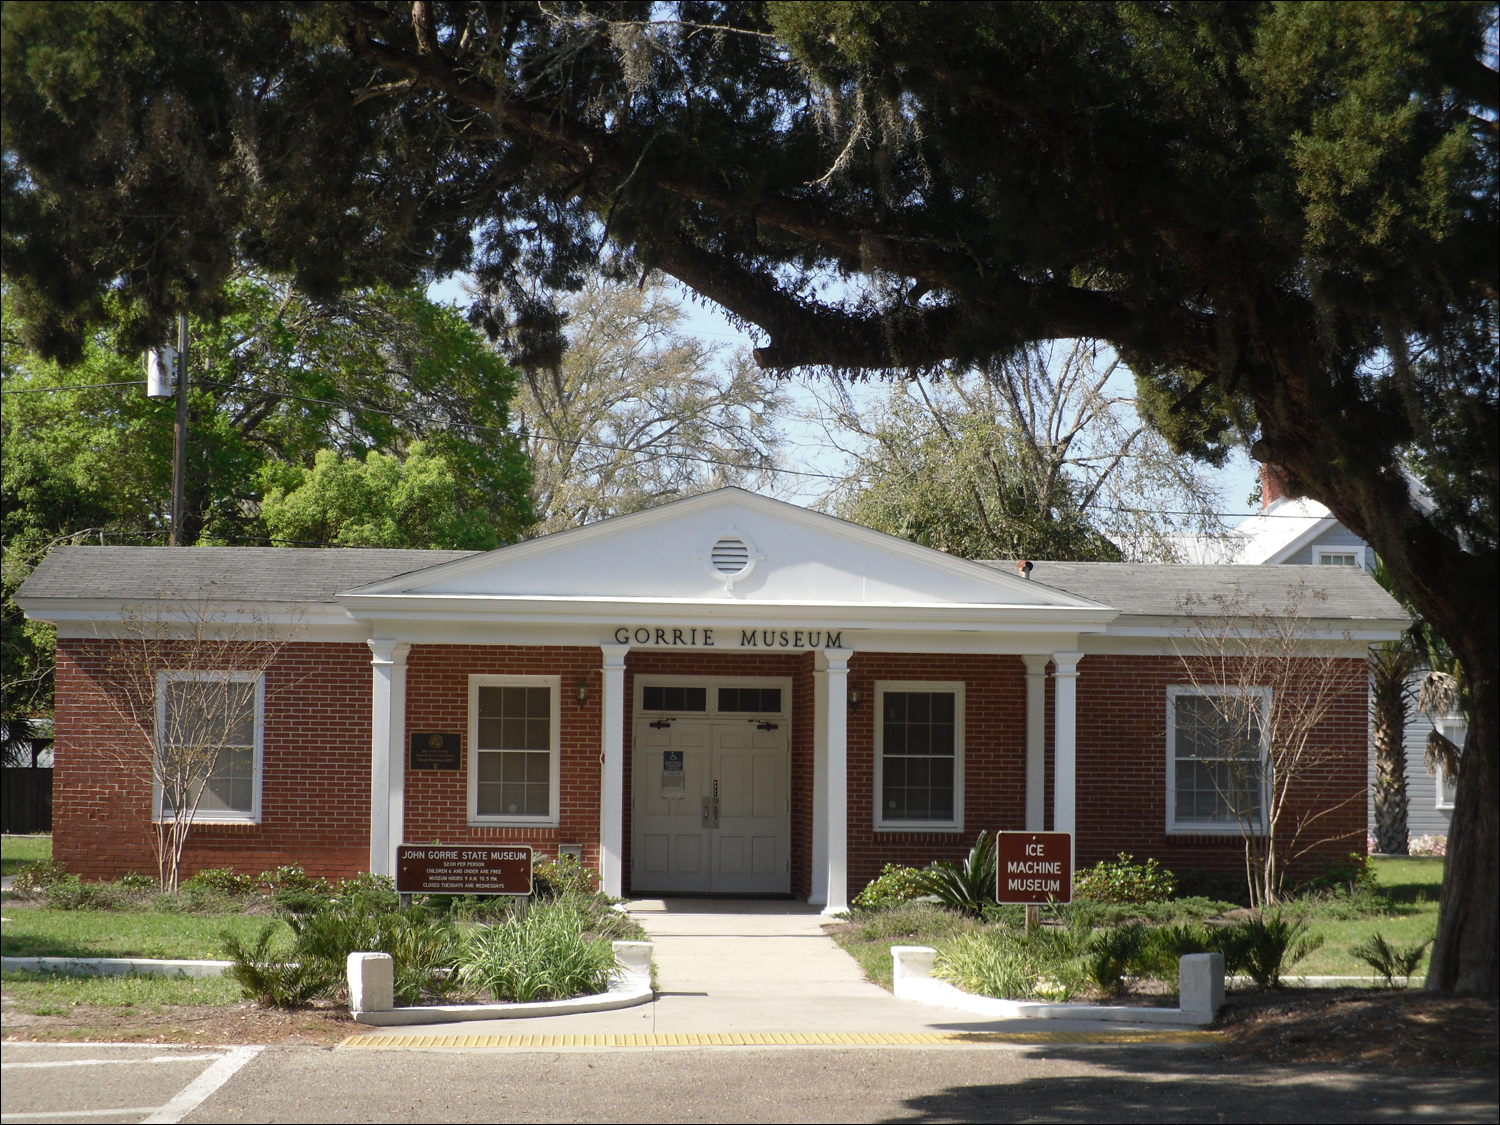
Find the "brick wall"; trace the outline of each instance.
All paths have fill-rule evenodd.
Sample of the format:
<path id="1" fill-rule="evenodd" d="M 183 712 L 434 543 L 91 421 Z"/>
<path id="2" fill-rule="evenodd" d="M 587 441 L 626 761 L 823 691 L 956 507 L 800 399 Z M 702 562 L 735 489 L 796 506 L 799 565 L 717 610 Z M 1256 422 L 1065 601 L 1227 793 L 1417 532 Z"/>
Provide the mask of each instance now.
<path id="1" fill-rule="evenodd" d="M 221 866 L 252 874 L 284 864 L 301 864 L 311 875 L 338 878 L 368 868 L 369 832 L 371 670 L 369 649 L 363 644 L 290 643 L 266 672 L 262 821 L 256 825 L 194 825 L 183 856 L 183 873 Z M 106 695 L 111 678 L 112 643 L 60 638 L 57 649 L 53 856 L 69 871 L 87 879 L 115 879 L 127 873 L 155 874 L 149 738 L 122 716 Z"/>
<path id="2" fill-rule="evenodd" d="M 530 844 L 540 854 L 555 855 L 559 844 L 583 844 L 586 865 L 598 870 L 600 837 L 602 653 L 598 647 L 536 647 L 468 645 L 414 645 L 408 654 L 406 732 L 423 731 L 460 732 L 463 748 L 461 771 L 406 771 L 404 838 L 409 843 L 503 841 Z M 555 828 L 470 827 L 467 821 L 469 675 L 543 675 L 560 677 L 559 724 L 560 765 L 559 826 Z M 580 680 L 588 685 L 589 699 L 581 706 L 576 697 Z"/>

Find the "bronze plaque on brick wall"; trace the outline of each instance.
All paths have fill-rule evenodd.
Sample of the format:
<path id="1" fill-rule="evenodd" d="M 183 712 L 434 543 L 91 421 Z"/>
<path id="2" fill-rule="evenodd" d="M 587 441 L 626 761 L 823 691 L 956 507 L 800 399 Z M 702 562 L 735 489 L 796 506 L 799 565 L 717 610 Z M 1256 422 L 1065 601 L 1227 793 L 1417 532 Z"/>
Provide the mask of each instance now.
<path id="1" fill-rule="evenodd" d="M 459 771 L 461 767 L 461 736 L 456 733 L 425 733 L 413 733 L 410 737 L 409 769 L 415 770 Z"/>
<path id="2" fill-rule="evenodd" d="M 523 845 L 499 846 L 418 846 L 400 845 L 397 850 L 396 891 L 405 894 L 483 894 L 528 895 L 532 893 L 532 847 Z"/>
<path id="3" fill-rule="evenodd" d="M 1028 904 L 1065 903 L 1072 901 L 1072 834 L 1062 832 L 1003 832 L 997 832 L 997 901 L 1001 903 Z"/>

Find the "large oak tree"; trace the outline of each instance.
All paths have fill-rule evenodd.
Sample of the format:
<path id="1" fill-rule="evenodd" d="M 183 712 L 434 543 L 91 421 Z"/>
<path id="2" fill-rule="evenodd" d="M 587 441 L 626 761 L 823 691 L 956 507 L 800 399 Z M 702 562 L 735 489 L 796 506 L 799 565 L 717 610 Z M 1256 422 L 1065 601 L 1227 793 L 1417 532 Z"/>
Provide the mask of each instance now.
<path id="1" fill-rule="evenodd" d="M 532 361 L 555 355 L 561 321 L 533 287 L 573 288 L 608 242 L 620 270 L 662 270 L 764 335 L 760 364 L 865 376 L 985 361 L 1035 339 L 1107 339 L 1138 373 L 1158 426 L 1184 451 L 1210 456 L 1244 432 L 1259 456 L 1378 549 L 1399 589 L 1449 642 L 1470 676 L 1474 709 L 1458 788 L 1431 986 L 1497 994 L 1497 717 L 1496 100 L 1493 3 L 567 3 L 346 1 L 331 3 L 8 4 L 4 13 L 4 268 L 43 349 L 66 356 L 117 291 L 139 340 L 161 335 L 174 308 L 211 313 L 223 279 L 242 262 L 292 276 L 311 295 L 468 268 L 492 295 L 475 313 Z M 1413 504 L 1401 459 L 1420 474 L 1432 503 Z"/>

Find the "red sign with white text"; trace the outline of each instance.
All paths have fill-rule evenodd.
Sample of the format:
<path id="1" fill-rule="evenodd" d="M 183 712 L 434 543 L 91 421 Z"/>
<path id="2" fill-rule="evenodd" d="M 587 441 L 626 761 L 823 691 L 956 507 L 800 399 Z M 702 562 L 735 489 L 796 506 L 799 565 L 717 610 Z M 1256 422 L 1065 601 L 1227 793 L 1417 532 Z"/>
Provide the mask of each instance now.
<path id="1" fill-rule="evenodd" d="M 996 900 L 1001 903 L 1027 904 L 1068 903 L 1072 895 L 1072 834 L 1063 832 L 1003 832 L 997 832 L 997 879 Z"/>

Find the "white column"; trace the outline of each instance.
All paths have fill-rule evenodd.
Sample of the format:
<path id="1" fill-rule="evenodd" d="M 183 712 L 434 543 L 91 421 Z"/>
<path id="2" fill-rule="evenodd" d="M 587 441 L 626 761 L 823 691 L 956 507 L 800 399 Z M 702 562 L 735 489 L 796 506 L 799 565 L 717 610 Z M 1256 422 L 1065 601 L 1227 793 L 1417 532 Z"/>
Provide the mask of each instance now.
<path id="1" fill-rule="evenodd" d="M 367 641 L 372 653 L 373 686 L 372 701 L 370 868 L 371 873 L 393 875 L 395 849 L 402 841 L 404 812 L 406 659 L 411 645 L 388 638 L 373 638 Z"/>
<path id="2" fill-rule="evenodd" d="M 1077 664 L 1083 654 L 1076 652 L 1053 653 L 1055 705 L 1055 759 L 1053 832 L 1075 832 L 1076 748 L 1076 694 Z"/>
<path id="3" fill-rule="evenodd" d="M 824 719 L 828 704 L 827 658 L 819 651 L 815 655 L 814 682 L 813 767 L 811 877 L 809 904 L 822 905 L 827 904 L 828 872 L 828 815 L 826 794 L 828 782 L 828 752 L 827 725 Z"/>
<path id="4" fill-rule="evenodd" d="M 623 894 L 623 744 L 625 713 L 624 683 L 625 661 L 629 646 L 604 645 L 600 647 L 603 656 L 601 778 L 600 880 L 602 892 L 616 898 Z"/>
<path id="5" fill-rule="evenodd" d="M 1046 668 L 1051 656 L 1044 654 L 1023 656 L 1026 667 L 1026 788 L 1025 827 L 1027 831 L 1038 832 L 1045 830 L 1045 690 Z"/>
<path id="6" fill-rule="evenodd" d="M 827 702 L 821 716 L 826 725 L 827 757 L 826 815 L 827 837 L 827 878 L 824 914 L 837 914 L 848 910 L 847 871 L 848 827 L 847 796 L 848 792 L 847 759 L 848 698 L 847 685 L 849 652 L 824 650 L 827 661 Z"/>

